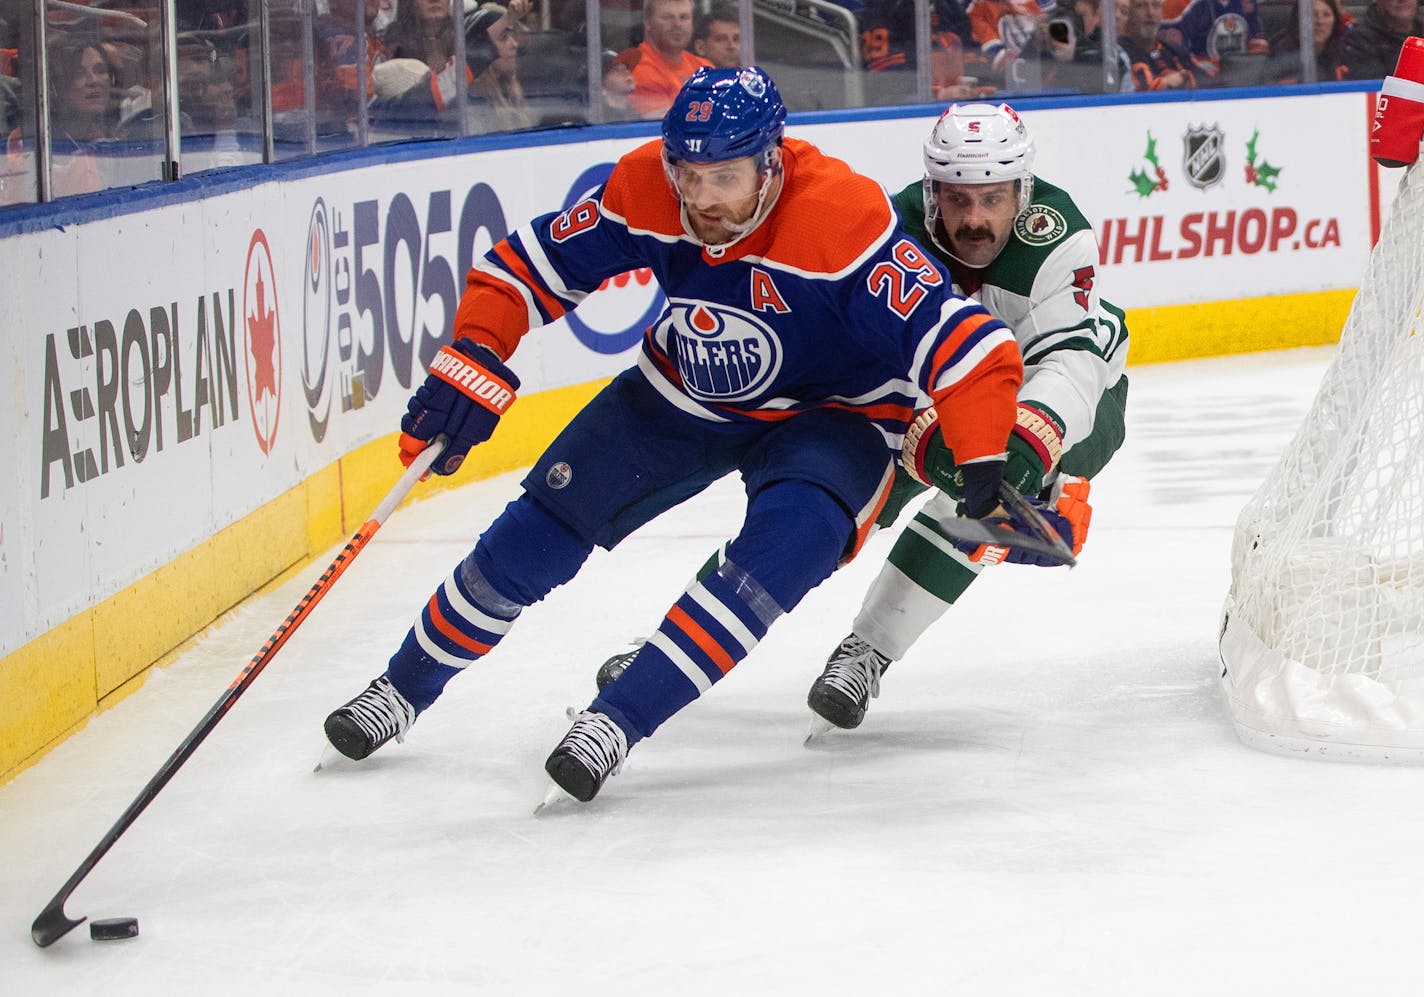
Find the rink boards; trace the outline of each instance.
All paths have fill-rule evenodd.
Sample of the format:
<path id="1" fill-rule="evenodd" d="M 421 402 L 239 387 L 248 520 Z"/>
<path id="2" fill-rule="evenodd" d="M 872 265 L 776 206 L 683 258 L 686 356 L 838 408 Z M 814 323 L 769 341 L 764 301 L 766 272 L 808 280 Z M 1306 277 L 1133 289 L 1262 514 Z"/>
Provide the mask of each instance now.
<path id="1" fill-rule="evenodd" d="M 655 134 L 651 125 L 598 131 L 369 150 L 348 157 L 106 194 L 0 215 L 0 257 L 10 290 L 6 366 L 11 372 L 0 458 L 13 472 L 0 479 L 0 776 L 3 780 L 118 696 L 177 645 L 255 590 L 349 535 L 397 475 L 392 429 L 448 326 L 470 260 L 536 213 L 574 200 L 604 178 L 616 157 Z M 1290 96 L 1041 108 L 1024 114 L 1038 141 L 1037 174 L 1069 190 L 1099 232 L 1102 293 L 1129 311 L 1133 363 L 1329 342 L 1337 336 L 1394 178 L 1371 167 L 1365 149 L 1371 95 L 1327 88 Z M 532 334 L 513 360 L 524 391 L 496 437 L 469 462 L 467 477 L 485 476 L 525 464 L 605 379 L 625 366 L 662 299 L 645 271 L 612 280 L 574 316 Z M 791 129 L 896 190 L 919 175 L 919 147 L 934 114 L 903 109 L 794 118 Z"/>

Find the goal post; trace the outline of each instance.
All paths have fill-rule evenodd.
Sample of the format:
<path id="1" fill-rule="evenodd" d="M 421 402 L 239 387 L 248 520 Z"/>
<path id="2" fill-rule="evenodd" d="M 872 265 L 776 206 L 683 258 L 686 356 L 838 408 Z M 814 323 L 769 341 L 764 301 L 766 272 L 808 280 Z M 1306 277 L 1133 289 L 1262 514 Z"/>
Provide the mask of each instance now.
<path id="1" fill-rule="evenodd" d="M 1232 547 L 1232 582 L 1224 607 L 1220 640 L 1223 685 L 1238 736 L 1255 748 L 1323 758 L 1424 763 L 1424 319 L 1424 162 L 1408 167 L 1343 329 L 1340 344 L 1309 411 L 1288 448 L 1238 517 Z"/>

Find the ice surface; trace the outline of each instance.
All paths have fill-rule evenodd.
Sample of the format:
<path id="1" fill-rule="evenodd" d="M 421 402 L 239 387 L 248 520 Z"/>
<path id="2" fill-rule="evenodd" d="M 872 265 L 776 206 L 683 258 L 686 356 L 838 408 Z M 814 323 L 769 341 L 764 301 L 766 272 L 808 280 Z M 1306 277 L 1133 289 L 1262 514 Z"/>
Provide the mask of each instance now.
<path id="1" fill-rule="evenodd" d="M 1215 644 L 1235 516 L 1303 416 L 1330 352 L 1309 350 L 1133 369 L 1128 444 L 1094 486 L 1094 526 L 1078 569 L 993 568 L 907 658 L 893 667 L 862 729 L 805 746 L 807 688 L 845 631 L 892 538 L 881 534 L 861 558 L 810 595 L 727 680 L 640 746 L 595 802 L 530 814 L 545 792 L 542 761 L 566 728 L 563 707 L 587 705 L 601 658 L 651 629 L 708 552 L 740 525 L 740 484 L 730 480 L 638 533 L 612 554 L 597 552 L 577 580 L 528 612 L 495 654 L 460 678 L 408 737 L 365 762 L 315 773 L 324 715 L 376 675 L 428 594 L 517 488 L 517 475 L 474 484 L 399 512 L 186 766 L 76 891 L 70 914 L 140 917 L 137 940 L 95 945 L 82 927 L 44 951 L 29 942 L 29 923 L 296 602 L 327 561 L 220 620 L 187 654 L 0 791 L 0 995 L 678 994 L 1225 995 L 1410 992 L 1415 974 L 1424 774 L 1417 769 L 1316 763 L 1253 752 L 1235 740 L 1219 686 Z"/>

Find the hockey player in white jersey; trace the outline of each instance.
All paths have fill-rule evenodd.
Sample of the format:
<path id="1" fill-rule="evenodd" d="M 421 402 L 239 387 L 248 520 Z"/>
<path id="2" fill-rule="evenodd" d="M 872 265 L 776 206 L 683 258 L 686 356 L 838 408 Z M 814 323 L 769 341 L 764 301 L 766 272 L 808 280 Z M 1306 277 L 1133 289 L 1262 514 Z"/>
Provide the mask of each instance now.
<path id="1" fill-rule="evenodd" d="M 1017 424 L 1010 439 L 1006 481 L 1025 495 L 1042 495 L 1073 523 L 1075 554 L 1082 544 L 1089 516 L 1086 480 L 1099 472 L 1123 441 L 1127 382 L 1124 372 L 1128 336 L 1122 311 L 1100 298 L 1097 275 L 1098 249 L 1091 227 L 1066 192 L 1033 176 L 1034 144 L 1023 121 L 1007 104 L 953 104 L 938 120 L 923 146 L 925 176 L 892 199 L 908 231 L 948 266 L 959 292 L 974 295 L 1013 330 L 1025 362 L 1025 379 L 1019 391 Z M 989 562 L 1021 559 L 999 549 L 964 551 L 955 546 L 939 524 L 955 516 L 963 482 L 929 408 L 906 436 L 902 465 L 916 483 L 902 482 L 879 521 L 887 526 L 909 498 L 931 485 L 939 489 L 901 532 L 854 622 L 810 690 L 807 702 L 822 724 L 849 729 L 859 726 L 885 672 L 964 592 Z"/>

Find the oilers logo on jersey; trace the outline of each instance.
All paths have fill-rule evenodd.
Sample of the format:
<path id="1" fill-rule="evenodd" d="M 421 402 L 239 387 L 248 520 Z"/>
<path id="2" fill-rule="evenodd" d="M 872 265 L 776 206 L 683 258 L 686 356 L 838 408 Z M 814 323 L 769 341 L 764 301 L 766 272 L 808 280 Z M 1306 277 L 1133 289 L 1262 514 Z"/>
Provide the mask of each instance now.
<path id="1" fill-rule="evenodd" d="M 546 475 L 546 482 L 551 489 L 560 490 L 568 486 L 573 476 L 572 468 L 567 462 L 559 461 L 551 466 Z"/>
<path id="2" fill-rule="evenodd" d="M 699 301 L 675 300 L 653 331 L 654 338 L 673 361 L 686 391 L 700 400 L 727 403 L 753 399 L 780 371 L 784 350 L 770 327 L 748 313 L 722 305 Z"/>
<path id="3" fill-rule="evenodd" d="M 1248 51 L 1250 32 L 1246 19 L 1238 13 L 1229 12 L 1217 17 L 1210 27 L 1206 42 L 1207 54 L 1214 59 Z"/>

